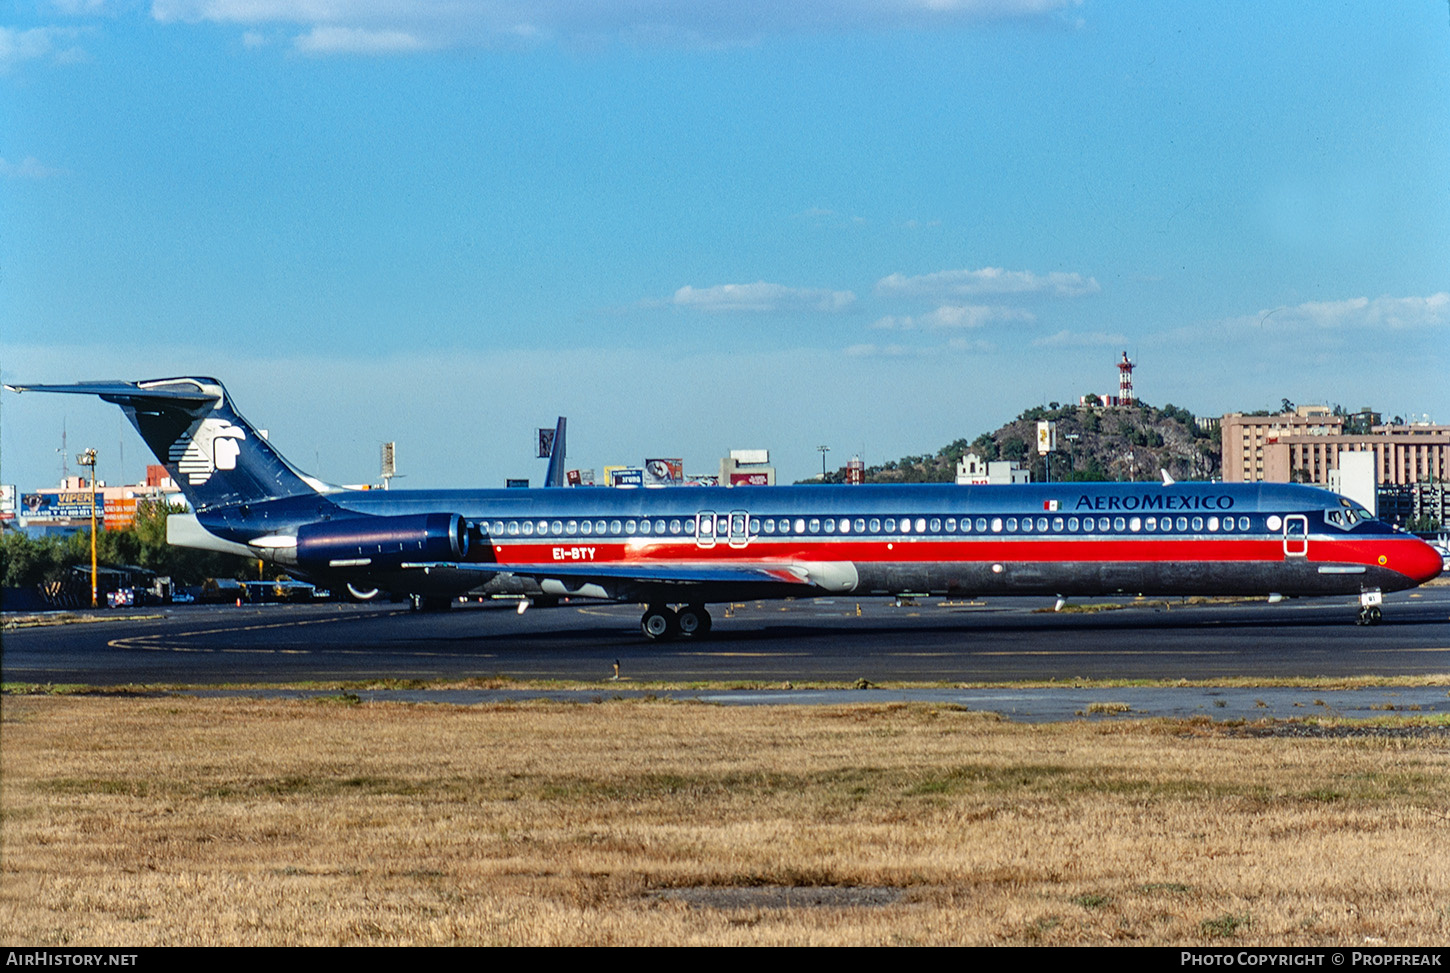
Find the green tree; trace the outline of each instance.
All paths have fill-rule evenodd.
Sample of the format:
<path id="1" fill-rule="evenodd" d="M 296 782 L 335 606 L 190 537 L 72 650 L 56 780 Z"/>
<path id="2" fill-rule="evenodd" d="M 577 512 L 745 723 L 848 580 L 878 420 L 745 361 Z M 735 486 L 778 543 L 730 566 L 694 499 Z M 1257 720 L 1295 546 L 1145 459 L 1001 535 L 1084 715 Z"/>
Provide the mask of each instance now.
<path id="1" fill-rule="evenodd" d="M 53 537 L 31 538 L 19 531 L 7 531 L 0 538 L 0 582 L 6 587 L 29 587 L 63 578 L 70 565 L 66 561 L 60 541 Z"/>

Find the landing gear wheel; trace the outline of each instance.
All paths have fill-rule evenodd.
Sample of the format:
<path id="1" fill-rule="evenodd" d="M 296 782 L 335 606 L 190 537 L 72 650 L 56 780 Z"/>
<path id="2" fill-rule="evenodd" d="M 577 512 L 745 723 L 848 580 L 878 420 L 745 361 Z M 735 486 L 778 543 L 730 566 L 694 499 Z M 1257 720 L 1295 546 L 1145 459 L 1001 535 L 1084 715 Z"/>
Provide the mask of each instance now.
<path id="1" fill-rule="evenodd" d="M 379 589 L 375 587 L 371 588 L 361 588 L 350 582 L 346 584 L 346 589 L 351 599 L 359 602 L 368 601 L 376 598 L 379 593 Z"/>
<path id="2" fill-rule="evenodd" d="M 690 605 L 680 610 L 677 616 L 679 630 L 681 635 L 688 638 L 704 638 L 710 632 L 712 621 L 710 615 L 703 605 Z"/>
<path id="3" fill-rule="evenodd" d="M 676 637 L 679 633 L 679 619 L 671 609 L 661 606 L 650 606 L 641 618 L 641 630 L 646 637 L 654 641 L 667 641 Z"/>
<path id="4" fill-rule="evenodd" d="M 1382 609 L 1377 606 L 1371 607 L 1362 607 L 1359 612 L 1356 621 L 1356 625 L 1378 625 L 1382 620 Z"/>

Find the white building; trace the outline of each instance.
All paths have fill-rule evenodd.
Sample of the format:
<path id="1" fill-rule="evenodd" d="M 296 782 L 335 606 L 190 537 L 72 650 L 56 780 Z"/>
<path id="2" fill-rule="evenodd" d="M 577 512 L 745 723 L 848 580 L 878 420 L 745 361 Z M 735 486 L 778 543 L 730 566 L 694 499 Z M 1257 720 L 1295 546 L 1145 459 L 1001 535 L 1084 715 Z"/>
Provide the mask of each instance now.
<path id="1" fill-rule="evenodd" d="M 1030 483 L 1030 471 L 1022 468 L 1016 461 L 985 461 L 977 454 L 968 452 L 957 464 L 956 483 L 960 485 L 1021 484 Z"/>

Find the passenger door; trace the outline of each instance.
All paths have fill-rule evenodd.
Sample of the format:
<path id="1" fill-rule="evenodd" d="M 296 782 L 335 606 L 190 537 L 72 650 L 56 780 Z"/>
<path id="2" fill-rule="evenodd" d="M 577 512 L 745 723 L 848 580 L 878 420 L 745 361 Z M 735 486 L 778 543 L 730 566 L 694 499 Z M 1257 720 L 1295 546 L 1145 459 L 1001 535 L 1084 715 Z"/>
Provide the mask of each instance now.
<path id="1" fill-rule="evenodd" d="M 703 549 L 713 548 L 716 544 L 717 514 L 712 511 L 698 511 L 696 519 L 696 543 L 698 548 Z"/>
<path id="2" fill-rule="evenodd" d="M 1289 515 L 1284 518 L 1283 537 L 1283 544 L 1285 557 L 1307 557 L 1307 542 L 1308 538 L 1307 515 Z"/>
<path id="3" fill-rule="evenodd" d="M 731 511 L 729 518 L 728 544 L 733 548 L 744 548 L 749 542 L 748 528 L 749 524 L 749 516 L 747 511 L 741 510 Z"/>

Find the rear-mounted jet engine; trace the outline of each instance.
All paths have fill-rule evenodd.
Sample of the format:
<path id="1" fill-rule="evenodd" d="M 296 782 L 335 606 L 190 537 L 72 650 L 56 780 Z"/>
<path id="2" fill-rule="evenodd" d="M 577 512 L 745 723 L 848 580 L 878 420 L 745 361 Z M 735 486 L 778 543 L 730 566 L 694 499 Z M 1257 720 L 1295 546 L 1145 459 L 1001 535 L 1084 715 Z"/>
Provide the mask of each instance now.
<path id="1" fill-rule="evenodd" d="M 316 569 L 354 567 L 368 567 L 374 569 L 396 569 L 405 563 L 426 562 L 458 562 L 466 559 L 469 548 L 469 534 L 467 522 L 458 514 L 435 513 L 429 514 L 361 518 L 329 521 L 304 525 L 297 529 L 296 557 L 299 567 Z"/>

